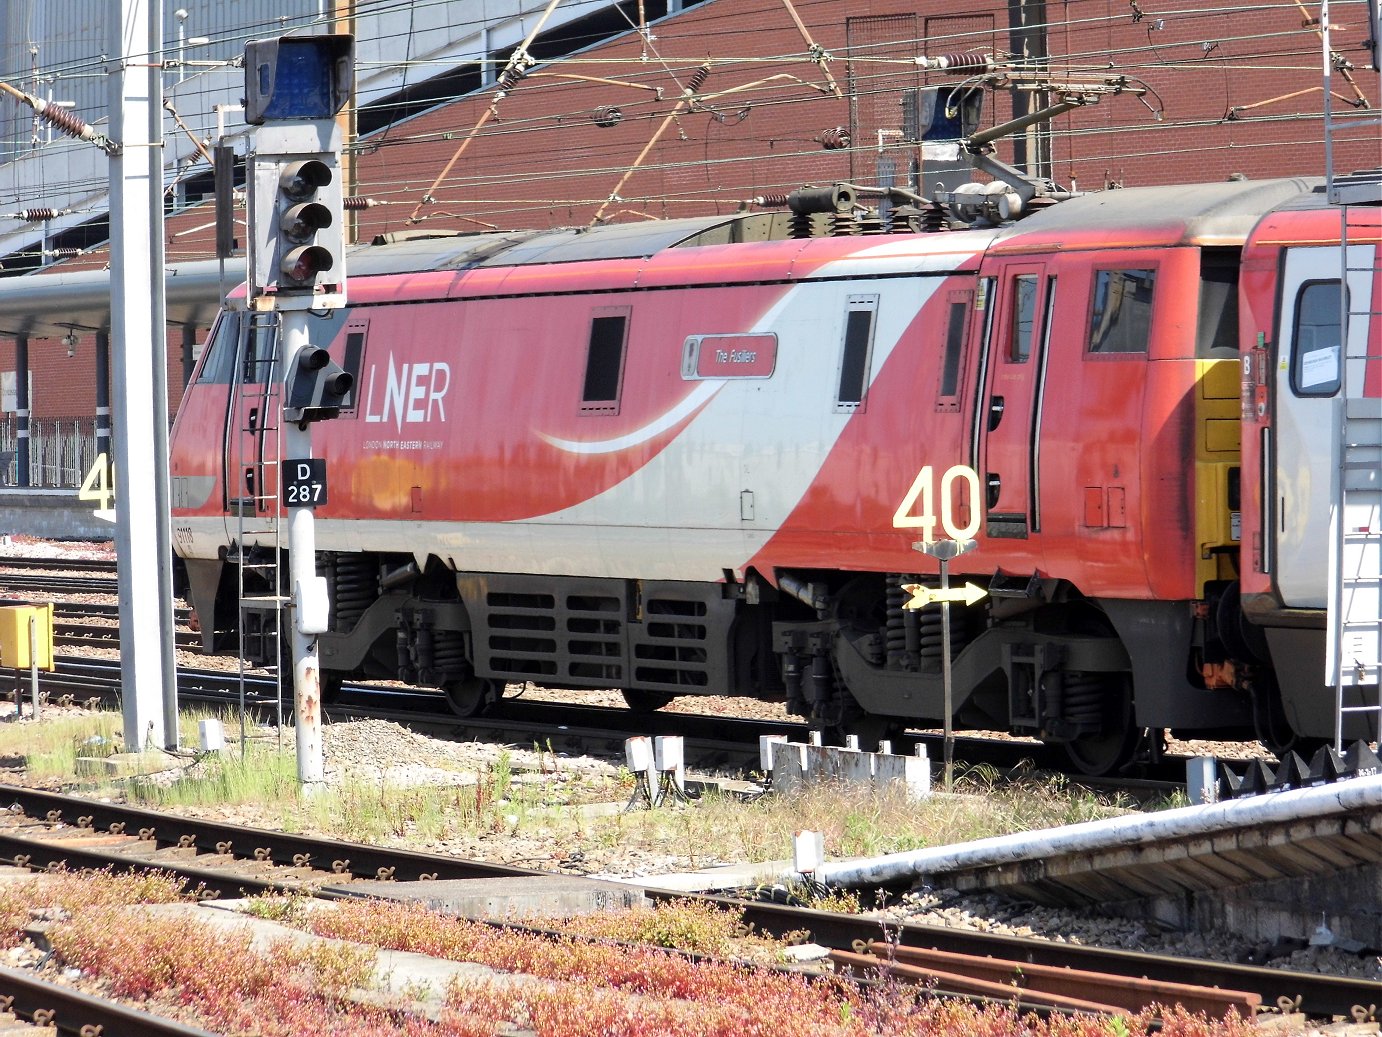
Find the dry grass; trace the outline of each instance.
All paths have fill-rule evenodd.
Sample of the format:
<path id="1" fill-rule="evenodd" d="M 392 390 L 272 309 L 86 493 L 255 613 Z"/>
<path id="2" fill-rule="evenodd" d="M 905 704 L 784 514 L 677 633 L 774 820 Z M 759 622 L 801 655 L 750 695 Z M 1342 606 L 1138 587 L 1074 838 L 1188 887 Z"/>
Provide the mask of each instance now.
<path id="1" fill-rule="evenodd" d="M 690 805 L 672 803 L 653 810 L 594 812 L 568 809 L 573 784 L 519 781 L 508 753 L 445 784 L 402 786 L 385 780 L 339 779 L 309 797 L 301 793 L 290 739 L 286 748 L 260 742 L 179 761 L 161 754 L 146 754 L 161 773 L 132 775 L 98 788 L 86 781 L 89 791 L 127 796 L 131 801 L 158 808 L 241 808 L 261 824 L 370 842 L 436 846 L 455 840 L 492 844 L 502 857 L 504 841 L 518 836 L 554 848 L 554 858 L 581 851 L 588 860 L 618 861 L 628 851 L 681 859 L 693 866 L 735 861 L 764 862 L 788 857 L 793 833 L 805 829 L 823 832 L 827 854 L 834 856 L 871 856 L 1061 825 L 1127 811 L 1129 804 L 1100 798 L 1058 780 L 1013 781 L 983 767 L 959 771 L 955 795 L 936 795 L 914 802 L 901 793 L 823 784 L 791 796 L 765 796 L 751 802 L 713 793 Z M 119 716 L 112 712 L 0 725 L 0 754 L 23 754 L 34 777 L 75 784 L 75 756 L 105 754 L 119 748 Z M 578 793 L 579 800 L 622 804 L 630 793 L 627 780 L 590 778 Z M 188 714 L 181 723 L 193 743 L 200 714 Z M 238 721 L 220 716 L 228 731 L 235 731 Z"/>
<path id="2" fill-rule="evenodd" d="M 910 800 L 901 789 L 882 791 L 847 785 L 818 784 L 786 797 L 767 796 L 747 804 L 728 796 L 708 795 L 690 810 L 662 810 L 615 819 L 620 835 L 654 845 L 675 839 L 690 848 L 702 847 L 726 859 L 762 861 L 785 857 L 794 833 L 803 829 L 822 832 L 828 853 L 838 856 L 865 856 L 904 851 L 1068 824 L 1128 812 L 1130 805 L 1115 798 L 1108 799 L 1060 781 L 1011 782 L 983 767 L 962 772 L 952 794 Z"/>
<path id="3" fill-rule="evenodd" d="M 72 780 L 76 773 L 77 756 L 107 756 L 118 750 L 122 743 L 120 735 L 122 720 L 118 713 L 46 716 L 38 722 L 28 719 L 27 711 L 24 719 L 16 719 L 12 716 L 0 724 L 0 756 L 17 764 L 22 762 L 27 774 L 37 779 Z"/>

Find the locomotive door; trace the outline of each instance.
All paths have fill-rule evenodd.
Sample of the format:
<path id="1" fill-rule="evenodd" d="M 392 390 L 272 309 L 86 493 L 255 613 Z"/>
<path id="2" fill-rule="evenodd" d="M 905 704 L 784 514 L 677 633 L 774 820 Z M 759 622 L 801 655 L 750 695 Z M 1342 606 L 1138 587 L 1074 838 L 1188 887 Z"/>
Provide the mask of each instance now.
<path id="1" fill-rule="evenodd" d="M 1275 542 L 1267 544 L 1282 602 L 1289 607 L 1325 608 L 1329 541 L 1329 515 L 1334 494 L 1333 413 L 1340 385 L 1342 305 L 1337 247 L 1288 249 L 1282 269 L 1274 392 L 1275 408 L 1270 490 L 1264 489 L 1264 503 L 1271 501 L 1270 519 L 1262 527 Z M 1348 309 L 1355 314 L 1373 309 L 1370 246 L 1352 246 L 1349 258 Z M 1377 374 L 1358 361 L 1351 361 L 1346 382 L 1350 396 L 1372 395 Z M 1354 358 L 1377 352 L 1367 348 L 1367 320 L 1351 321 L 1347 354 Z"/>
<path id="2" fill-rule="evenodd" d="M 249 518 L 276 513 L 277 477 L 281 391 L 281 376 L 277 354 L 277 315 L 272 313 L 254 313 L 241 326 L 241 338 L 237 352 L 238 360 L 229 403 L 224 467 L 224 492 L 228 515 Z M 236 535 L 233 525 L 229 534 Z"/>
<path id="3" fill-rule="evenodd" d="M 1004 266 L 996 283 L 997 300 L 986 346 L 988 357 L 978 416 L 980 438 L 979 469 L 986 511 L 985 531 L 988 537 L 1025 538 L 1041 528 L 1038 501 L 1040 396 L 1044 373 L 1048 319 L 1055 278 L 1047 278 L 1043 264 L 1015 263 Z"/>

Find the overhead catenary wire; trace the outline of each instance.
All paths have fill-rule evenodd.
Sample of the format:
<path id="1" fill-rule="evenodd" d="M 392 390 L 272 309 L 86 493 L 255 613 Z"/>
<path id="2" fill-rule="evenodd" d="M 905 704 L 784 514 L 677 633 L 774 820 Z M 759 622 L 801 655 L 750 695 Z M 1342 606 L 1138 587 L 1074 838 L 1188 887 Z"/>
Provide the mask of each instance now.
<path id="1" fill-rule="evenodd" d="M 487 121 L 497 115 L 497 106 L 526 73 L 528 68 L 536 62 L 528 50 L 561 0 L 550 0 L 547 6 L 522 43 L 516 48 L 499 78 L 499 88 L 490 106 L 481 114 L 480 118 L 444 167 L 409 217 L 409 222 L 416 222 L 420 211 L 430 200 L 433 192 L 446 176 Z"/>
<path id="2" fill-rule="evenodd" d="M 1263 31 L 1220 40 L 1224 43 L 1254 41 L 1270 48 L 1267 52 L 1250 55 L 1233 55 L 1231 61 L 1214 60 L 1214 67 L 1238 71 L 1293 70 L 1315 70 L 1309 59 L 1314 56 L 1314 48 L 1290 43 L 1303 35 L 1298 27 L 1268 27 L 1265 22 Z M 1167 74 L 1206 69 L 1207 63 L 1187 52 L 1178 56 L 1175 48 L 1194 48 L 1194 40 L 1183 40 L 1164 49 L 1168 57 L 1160 61 L 1131 59 L 1148 57 L 1147 45 L 1099 54 L 1084 52 L 1053 55 L 1048 62 L 1073 68 L 1078 65 L 1127 72 L 1155 70 Z M 900 41 L 874 42 L 870 47 L 831 54 L 832 60 L 852 71 L 851 91 L 857 98 L 893 91 L 889 71 L 897 68 L 901 59 L 878 53 L 877 49 Z M 1223 4 L 1208 8 L 1182 6 L 1171 9 L 1161 9 L 1147 14 L 1165 20 L 1249 12 L 1280 13 L 1292 10 L 1295 3 L 1262 3 L 1254 4 Z M 551 129 L 552 116 L 546 118 L 510 119 L 501 124 L 491 122 L 478 136 L 476 143 L 487 142 L 486 150 L 501 140 L 522 140 L 524 134 Z M 1147 129 L 1146 122 L 1115 120 L 1089 132 L 1072 124 L 1051 127 L 1050 138 L 1057 143 L 1082 139 L 1091 132 L 1124 137 Z M 583 54 L 544 61 L 543 70 L 574 69 L 599 65 L 611 70 L 636 61 L 647 64 L 642 55 L 622 56 Z M 398 197 L 417 176 L 415 163 L 407 166 L 390 165 L 383 179 L 369 183 L 369 193 L 382 199 Z M 784 61 L 810 61 L 810 52 L 792 54 L 730 58 L 723 64 L 715 57 L 717 76 L 730 75 L 736 64 L 747 75 L 751 66 Z M 741 160 L 774 162 L 786 155 L 806 156 L 810 149 L 778 149 L 780 138 L 750 136 L 748 140 L 763 140 L 763 146 Z M 442 134 L 400 133 L 397 125 L 387 128 L 393 139 L 360 142 L 360 148 L 399 146 L 439 138 Z M 806 98 L 776 95 L 769 88 L 756 97 L 753 91 L 744 91 L 752 99 L 752 112 L 802 103 Z M 665 110 L 659 112 L 656 105 L 639 102 L 627 105 L 621 103 L 625 123 L 647 118 L 651 123 L 665 118 Z M 645 171 L 675 171 L 697 164 L 680 161 L 664 161 L 662 155 L 647 154 L 639 168 Z M 712 20 L 707 31 L 696 35 L 714 50 L 717 33 L 741 32 L 725 19 Z M 530 179 L 525 170 L 498 171 L 488 182 L 544 182 Z M 1081 154 L 1081 164 L 1130 160 L 1130 152 L 1115 154 Z M 967 47 L 977 34 L 958 34 L 931 43 L 939 47 Z M 447 183 L 448 196 L 456 187 L 466 190 L 485 181 L 468 176 L 452 176 Z M 685 46 L 685 38 L 676 38 L 668 30 L 669 23 L 663 23 L 658 34 L 658 51 L 664 51 L 670 37 L 677 46 Z M 526 89 L 559 91 L 564 84 L 554 78 L 540 83 L 532 76 Z M 1115 24 L 1124 19 L 1109 15 L 1074 20 L 1071 25 Z M 749 193 L 743 189 L 762 185 L 722 183 L 726 196 Z M 607 150 L 608 159 L 598 166 L 617 171 L 628 167 Z M 809 12 L 822 6 L 820 0 L 802 0 L 795 6 L 809 18 Z M 1275 114 L 1257 113 L 1261 116 L 1242 120 L 1244 126 L 1276 121 Z M 1186 121 L 1173 118 L 1168 126 L 1213 126 L 1213 120 Z M 657 59 L 673 68 L 685 58 Z M 1312 118 L 1314 113 L 1285 114 L 1288 119 Z M 1066 20 L 1048 21 L 1045 28 L 1065 27 Z M 472 103 L 484 103 L 484 97 L 471 94 L 464 99 Z M 1279 59 L 1288 55 L 1303 58 L 1299 65 Z M 702 168 L 715 168 L 716 158 L 701 161 Z M 839 154 L 859 153 L 870 149 L 859 147 Z M 639 48 L 646 46 L 646 36 L 638 34 Z M 627 78 L 631 81 L 646 77 L 642 71 Z M 571 175 L 565 172 L 549 177 L 548 181 Z M 1106 64 L 1095 64 L 1091 59 L 1105 57 Z M 447 210 L 455 210 L 456 203 L 447 199 Z M 356 13 L 363 13 L 368 7 L 357 4 Z M 662 197 L 651 191 L 646 196 L 653 200 Z M 371 12 L 387 5 L 368 5 Z M 100 184 L 92 184 L 90 190 L 100 190 Z M 670 194 L 665 196 L 668 203 L 675 201 Z M 1243 97 L 1251 104 L 1259 99 Z M 487 214 L 475 211 L 476 219 Z"/>

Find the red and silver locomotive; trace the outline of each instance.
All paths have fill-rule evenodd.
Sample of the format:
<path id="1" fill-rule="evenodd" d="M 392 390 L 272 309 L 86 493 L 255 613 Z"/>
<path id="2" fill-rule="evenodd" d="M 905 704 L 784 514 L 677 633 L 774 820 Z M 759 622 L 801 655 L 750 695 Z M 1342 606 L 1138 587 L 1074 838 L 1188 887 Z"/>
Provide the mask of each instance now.
<path id="1" fill-rule="evenodd" d="M 350 254 L 350 307 L 313 319 L 311 335 L 355 380 L 338 418 L 315 426 L 315 448 L 329 469 L 329 502 L 317 512 L 318 563 L 330 586 L 330 630 L 318 641 L 324 680 L 387 678 L 443 689 L 460 712 L 483 708 L 510 682 L 620 689 L 635 708 L 654 708 L 681 694 L 776 697 L 823 726 L 877 736 L 891 726 L 939 723 L 943 700 L 939 609 L 908 610 L 905 584 L 935 585 L 938 564 L 913 546 L 939 537 L 973 538 L 976 548 L 950 562 L 950 575 L 987 593 L 951 608 L 955 724 L 1028 733 L 1065 746 L 1078 767 L 1098 774 L 1122 765 L 1146 729 L 1263 739 L 1276 748 L 1333 736 L 1333 692 L 1323 682 L 1329 387 L 1339 384 L 1339 220 L 1307 181 L 1286 180 L 1123 190 L 1072 198 L 1002 228 L 798 238 L 775 213 L 550 232 L 445 236 L 375 243 Z M 209 649 L 237 623 L 240 561 L 273 556 L 282 540 L 263 519 L 277 495 L 278 382 L 274 315 L 228 308 L 214 328 L 177 418 L 172 445 L 175 537 Z M 1378 227 L 1358 249 L 1376 269 Z M 1382 300 L 1370 274 L 1348 290 Z M 1382 395 L 1374 370 L 1357 392 Z M 1382 338 L 1377 318 L 1352 334 Z"/>

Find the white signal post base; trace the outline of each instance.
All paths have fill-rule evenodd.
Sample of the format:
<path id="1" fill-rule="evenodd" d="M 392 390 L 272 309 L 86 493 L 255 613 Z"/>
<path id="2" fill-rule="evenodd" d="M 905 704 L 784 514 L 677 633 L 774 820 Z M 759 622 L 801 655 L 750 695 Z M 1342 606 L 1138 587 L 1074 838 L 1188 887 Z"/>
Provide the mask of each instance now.
<path id="1" fill-rule="evenodd" d="M 292 591 L 290 630 L 293 666 L 294 719 L 298 780 L 307 792 L 319 787 L 324 781 L 324 756 L 322 740 L 321 687 L 317 634 L 322 632 L 313 607 L 303 608 L 304 588 L 312 587 L 317 580 L 314 517 L 311 507 L 290 507 L 286 511 L 289 529 L 289 581 Z M 305 310 L 295 309 L 281 313 L 283 371 L 291 373 L 296 369 L 298 352 L 309 345 L 307 321 L 312 318 Z M 307 458 L 312 456 L 311 425 L 285 424 L 283 435 L 284 457 Z"/>

